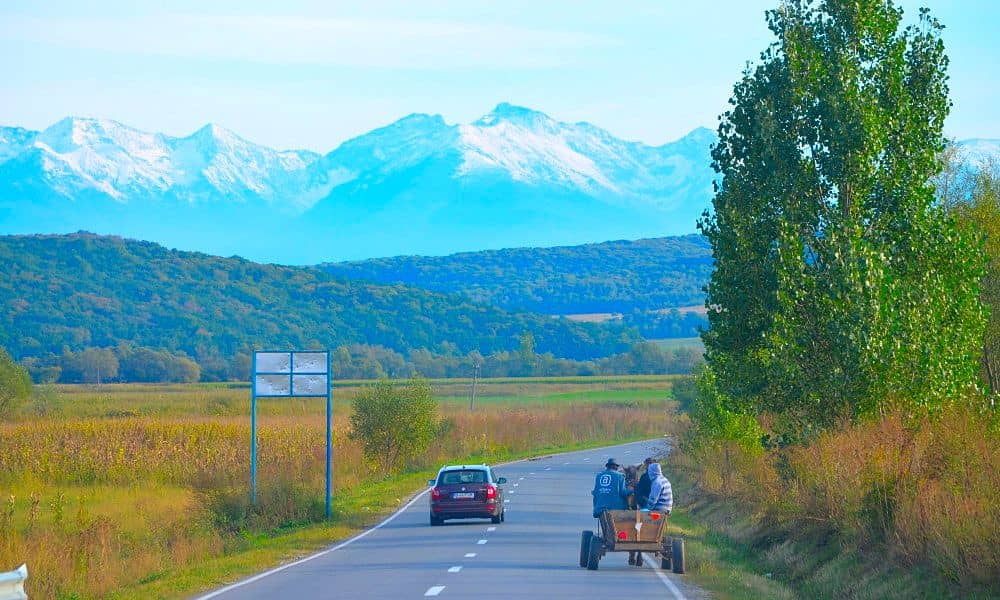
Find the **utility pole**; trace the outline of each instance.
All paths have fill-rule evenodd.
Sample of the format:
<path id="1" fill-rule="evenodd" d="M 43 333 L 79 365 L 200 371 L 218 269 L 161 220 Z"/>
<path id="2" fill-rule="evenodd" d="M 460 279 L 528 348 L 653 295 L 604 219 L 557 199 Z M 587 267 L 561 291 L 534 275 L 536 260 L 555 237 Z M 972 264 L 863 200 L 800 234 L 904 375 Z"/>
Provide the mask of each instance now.
<path id="1" fill-rule="evenodd" d="M 477 361 L 474 365 L 474 370 L 472 388 L 470 399 L 470 410 L 473 410 L 477 391 L 477 385 L 480 368 L 481 364 Z"/>

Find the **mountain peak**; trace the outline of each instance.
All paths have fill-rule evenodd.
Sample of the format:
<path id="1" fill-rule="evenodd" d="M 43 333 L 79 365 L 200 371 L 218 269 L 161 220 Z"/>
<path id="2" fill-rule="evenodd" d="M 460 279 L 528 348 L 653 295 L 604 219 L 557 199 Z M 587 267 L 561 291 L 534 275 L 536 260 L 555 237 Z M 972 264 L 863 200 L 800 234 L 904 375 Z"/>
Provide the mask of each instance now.
<path id="1" fill-rule="evenodd" d="M 221 143 L 228 146 L 247 143 L 248 142 L 232 131 L 213 123 L 208 123 L 193 133 L 190 137 L 202 141 L 216 143 Z"/>
<path id="2" fill-rule="evenodd" d="M 98 149 L 104 152 L 111 148 L 136 149 L 145 150 L 159 145 L 163 138 L 162 134 L 150 133 L 131 127 L 110 119 L 72 116 L 60 120 L 39 133 L 38 140 L 57 153 L 69 153 L 81 148 Z"/>
<path id="3" fill-rule="evenodd" d="M 551 121 L 550 117 L 544 113 L 533 109 L 513 104 L 506 102 L 502 102 L 495 106 L 492 110 L 477 121 L 475 125 L 492 125 L 503 121 L 530 124 L 542 121 Z"/>

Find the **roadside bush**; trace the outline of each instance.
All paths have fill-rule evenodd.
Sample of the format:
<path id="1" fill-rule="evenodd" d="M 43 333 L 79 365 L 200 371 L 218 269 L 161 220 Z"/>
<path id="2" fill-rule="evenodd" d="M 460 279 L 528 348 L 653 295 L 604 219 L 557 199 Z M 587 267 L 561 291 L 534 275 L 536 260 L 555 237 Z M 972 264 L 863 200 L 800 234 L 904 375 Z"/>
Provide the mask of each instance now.
<path id="1" fill-rule="evenodd" d="M 387 380 L 382 380 L 362 390 L 353 401 L 350 438 L 362 442 L 366 457 L 379 463 L 381 469 L 396 471 L 407 466 L 427 449 L 438 432 L 438 403 L 433 397 L 430 385 L 424 380 L 414 379 L 401 386 Z"/>
<path id="2" fill-rule="evenodd" d="M 30 397 L 32 387 L 30 377 L 27 370 L 15 362 L 5 349 L 0 348 L 0 418 L 10 413 Z"/>

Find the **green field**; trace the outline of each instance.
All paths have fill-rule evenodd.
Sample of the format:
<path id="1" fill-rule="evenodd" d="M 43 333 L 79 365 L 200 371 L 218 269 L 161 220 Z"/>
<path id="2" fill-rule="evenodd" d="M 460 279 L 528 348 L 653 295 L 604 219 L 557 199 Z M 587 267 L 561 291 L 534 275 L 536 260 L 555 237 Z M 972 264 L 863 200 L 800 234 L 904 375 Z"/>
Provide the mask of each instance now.
<path id="1" fill-rule="evenodd" d="M 51 418 L 202 417 L 235 417 L 249 414 L 250 390 L 248 382 L 228 383 L 166 384 L 45 385 L 37 387 L 34 401 L 22 409 L 17 419 Z M 477 384 L 476 404 L 546 405 L 556 403 L 656 403 L 667 399 L 673 382 L 685 376 L 651 376 L 534 378 L 510 378 L 480 379 Z M 325 402 L 322 398 L 308 399 L 299 398 L 279 399 L 270 398 L 258 400 L 260 414 L 291 416 L 319 415 L 325 412 Z M 435 395 L 445 406 L 468 404 L 472 390 L 472 379 L 429 380 Z M 347 414 L 352 397 L 371 381 L 351 380 L 335 382 L 333 386 L 335 414 Z"/>
<path id="2" fill-rule="evenodd" d="M 691 337 L 689 338 L 671 338 L 651 340 L 665 350 L 673 350 L 681 348 L 694 348 L 703 351 L 704 349 L 704 345 L 700 337 Z"/>

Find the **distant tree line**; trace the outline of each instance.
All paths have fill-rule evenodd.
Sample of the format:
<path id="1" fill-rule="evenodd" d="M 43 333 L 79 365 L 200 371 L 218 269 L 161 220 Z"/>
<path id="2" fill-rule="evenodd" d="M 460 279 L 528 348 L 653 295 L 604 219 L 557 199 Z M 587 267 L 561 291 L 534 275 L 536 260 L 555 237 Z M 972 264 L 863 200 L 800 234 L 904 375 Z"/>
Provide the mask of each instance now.
<path id="1" fill-rule="evenodd" d="M 681 312 L 675 309 L 661 311 L 637 311 L 623 315 L 623 324 L 627 327 L 635 328 L 641 336 L 647 339 L 678 338 L 698 337 L 702 331 L 708 328 L 708 320 L 704 314 L 689 311 Z"/>
<path id="2" fill-rule="evenodd" d="M 474 301 L 516 311 L 529 311 L 555 315 L 610 312 L 623 313 L 643 312 L 703 304 L 705 287 L 712 269 L 711 248 L 706 238 L 699 235 L 682 236 L 549 248 L 520 248 L 463 253 L 440 257 L 405 256 L 320 265 L 321 269 L 340 276 L 386 284 L 405 284 L 439 292 L 460 294 Z"/>
<path id="3" fill-rule="evenodd" d="M 425 349 L 412 350 L 404 354 L 385 347 L 357 344 L 338 347 L 332 351 L 331 364 L 335 379 L 369 379 L 409 377 L 416 375 L 433 378 L 471 377 L 477 366 L 482 377 L 568 376 L 690 373 L 702 364 L 701 348 L 697 346 L 666 349 L 653 342 L 637 342 L 628 351 L 600 359 L 584 361 L 558 358 L 550 353 L 536 353 L 532 336 L 525 333 L 517 350 L 496 352 L 484 356 L 476 351 L 460 354 L 452 347 L 452 353 L 433 353 Z M 50 354 L 22 359 L 21 365 L 35 383 L 185 382 L 206 381 L 247 381 L 250 374 L 251 350 L 242 351 L 227 360 L 215 357 L 209 363 L 199 364 L 186 355 L 152 348 L 123 345 L 98 348 L 90 347 L 77 351 L 66 350 L 60 355 Z"/>
<path id="4" fill-rule="evenodd" d="M 36 383 L 60 382 L 65 383 L 152 382 L 195 382 L 202 379 L 201 367 L 188 356 L 159 349 L 122 344 L 115 347 L 96 348 L 91 346 L 75 352 L 66 348 L 61 355 L 48 354 L 38 357 L 27 357 L 21 362 Z"/>

